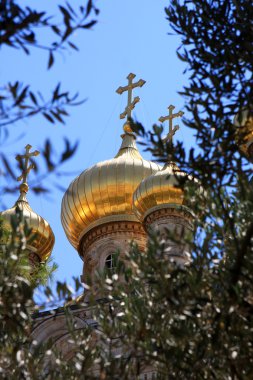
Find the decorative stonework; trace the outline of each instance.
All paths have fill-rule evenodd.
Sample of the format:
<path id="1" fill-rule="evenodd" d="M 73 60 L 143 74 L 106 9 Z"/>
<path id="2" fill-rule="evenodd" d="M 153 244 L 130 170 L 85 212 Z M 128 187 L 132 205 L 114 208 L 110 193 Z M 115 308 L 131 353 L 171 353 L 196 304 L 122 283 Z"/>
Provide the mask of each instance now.
<path id="1" fill-rule="evenodd" d="M 178 265 L 183 266 L 191 262 L 189 244 L 185 243 L 187 239 L 191 238 L 193 227 L 194 215 L 186 206 L 169 206 L 164 205 L 163 208 L 159 207 L 154 208 L 144 219 L 145 228 L 148 232 L 151 229 L 159 231 L 161 239 L 164 239 L 167 253 L 169 258 L 176 262 Z M 174 238 L 175 239 L 168 239 L 168 230 Z"/>
<path id="2" fill-rule="evenodd" d="M 129 221 L 119 221 L 117 222 L 113 222 L 98 226 L 94 228 L 85 235 L 82 239 L 79 245 L 79 253 L 82 258 L 84 254 L 90 247 L 95 242 L 106 236 L 112 238 L 116 238 L 119 236 L 127 236 L 128 239 L 135 239 L 141 236 L 146 240 L 146 234 L 143 227 L 141 223 L 137 222 Z"/>
<path id="3" fill-rule="evenodd" d="M 192 212 L 186 207 L 185 206 L 175 207 L 166 207 L 165 204 L 162 208 L 160 207 L 153 210 L 145 217 L 144 221 L 144 225 L 146 229 L 157 221 L 162 219 L 168 223 L 175 224 L 179 223 L 192 230 L 193 228 L 193 224 L 194 216 Z"/>
<path id="4" fill-rule="evenodd" d="M 146 247 L 147 235 L 141 223 L 134 221 L 117 221 L 98 226 L 87 233 L 82 239 L 79 246 L 79 253 L 84 263 L 83 274 L 81 278 L 83 282 L 86 282 L 87 278 L 93 280 L 96 272 L 102 272 L 105 267 L 106 258 L 110 255 L 118 253 L 123 260 L 126 253 L 129 250 L 130 244 L 133 241 L 138 244 L 139 248 L 144 251 Z"/>
<path id="5" fill-rule="evenodd" d="M 73 306 L 69 308 L 70 315 L 67 315 L 65 309 L 61 308 L 50 312 L 42 312 L 33 317 L 34 321 L 32 332 L 32 338 L 40 344 L 49 342 L 62 353 L 63 358 L 66 360 L 70 359 L 74 354 L 76 350 L 75 345 L 71 341 L 71 334 L 68 325 L 68 318 L 71 318 L 74 329 L 76 331 L 84 329 L 88 327 L 94 327 L 92 339 L 94 345 L 97 339 L 96 330 L 97 323 L 92 318 L 93 310 L 90 306 L 79 308 Z"/>

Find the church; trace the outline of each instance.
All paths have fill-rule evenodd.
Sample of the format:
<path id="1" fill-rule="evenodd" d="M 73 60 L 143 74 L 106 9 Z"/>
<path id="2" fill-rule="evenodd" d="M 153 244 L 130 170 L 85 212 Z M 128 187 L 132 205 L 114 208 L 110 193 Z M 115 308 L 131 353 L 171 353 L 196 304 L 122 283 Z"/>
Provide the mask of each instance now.
<path id="1" fill-rule="evenodd" d="M 135 134 L 130 125 L 131 113 L 135 106 L 141 99 L 137 96 L 133 98 L 133 91 L 143 86 L 146 82 L 141 79 L 134 83 L 135 75 L 130 73 L 127 78 L 128 82 L 126 86 L 117 88 L 117 93 L 121 95 L 126 92 L 128 97 L 126 109 L 120 114 L 120 119 L 127 119 L 123 125 L 122 142 L 114 157 L 86 169 L 76 178 L 71 182 L 62 199 L 61 220 L 66 236 L 70 243 L 76 250 L 83 262 L 83 267 L 80 271 L 81 281 L 85 283 L 88 277 L 92 281 L 98 271 L 112 270 L 114 265 L 114 256 L 117 251 L 122 259 L 129 248 L 129 244 L 133 241 L 137 243 L 141 251 L 145 251 L 150 231 L 154 230 L 159 231 L 161 237 L 168 230 L 177 236 L 181 237 L 182 244 L 167 240 L 169 256 L 177 265 L 184 266 L 190 262 L 191 258 L 189 249 L 183 241 L 185 236 L 191 234 L 195 217 L 192 211 L 184 202 L 184 191 L 178 186 L 180 179 L 188 176 L 175 163 L 169 160 L 163 167 L 142 157 L 137 147 Z M 11 223 L 11 218 L 16 212 L 17 207 L 23 212 L 24 218 L 35 237 L 27 245 L 30 263 L 34 266 L 48 259 L 53 251 L 55 236 L 48 222 L 31 208 L 27 199 L 28 187 L 28 175 L 33 166 L 30 162 L 30 158 L 39 155 L 38 151 L 31 152 L 31 146 L 27 144 L 25 154 L 17 156 L 17 160 L 23 160 L 24 171 L 17 180 L 21 181 L 19 198 L 13 207 L 1 213 L 5 227 L 10 229 Z M 38 343 L 49 341 L 53 342 L 53 346 L 61 351 L 63 357 L 66 361 L 74 355 L 75 347 L 69 341 L 70 337 L 66 323 L 64 308 L 60 308 L 52 313 L 48 311 L 35 314 L 32 335 Z M 77 329 L 84 329 L 87 325 L 96 327 L 92 315 L 92 309 L 89 305 L 89 291 L 87 290 L 68 306 L 72 314 Z M 163 141 L 171 143 L 173 136 L 179 127 L 173 125 L 173 120 L 182 117 L 183 112 L 173 113 L 175 106 L 168 106 L 169 114 L 160 118 L 161 123 L 168 121 L 169 130 Z M 143 379 L 150 380 L 155 378 L 155 371 L 150 367 L 143 370 Z M 98 289 L 94 289 L 97 300 L 101 297 Z M 80 300 L 87 306 L 77 307 Z"/>

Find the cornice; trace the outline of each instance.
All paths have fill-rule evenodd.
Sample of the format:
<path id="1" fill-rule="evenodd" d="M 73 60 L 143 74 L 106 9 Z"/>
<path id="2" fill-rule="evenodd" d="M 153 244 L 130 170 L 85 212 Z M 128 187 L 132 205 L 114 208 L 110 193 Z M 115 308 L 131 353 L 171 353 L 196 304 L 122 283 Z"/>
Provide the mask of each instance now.
<path id="1" fill-rule="evenodd" d="M 88 250 L 91 245 L 95 242 L 105 237 L 114 237 L 112 238 L 123 237 L 132 238 L 134 239 L 138 237 L 147 238 L 147 235 L 143 227 L 142 223 L 135 221 L 129 221 L 119 221 L 111 222 L 101 225 L 95 227 L 84 235 L 81 240 L 79 246 L 78 252 L 82 259 L 84 252 Z"/>
<path id="2" fill-rule="evenodd" d="M 193 222 L 196 217 L 195 216 L 191 210 L 185 206 L 173 205 L 163 206 L 165 205 L 161 205 L 155 207 L 150 210 L 149 210 L 148 214 L 144 216 L 144 222 L 145 228 L 146 228 L 155 222 L 155 221 L 163 219 L 169 219 L 167 218 L 174 219 L 179 218 L 185 222 L 188 226 L 188 227 L 193 228 Z"/>

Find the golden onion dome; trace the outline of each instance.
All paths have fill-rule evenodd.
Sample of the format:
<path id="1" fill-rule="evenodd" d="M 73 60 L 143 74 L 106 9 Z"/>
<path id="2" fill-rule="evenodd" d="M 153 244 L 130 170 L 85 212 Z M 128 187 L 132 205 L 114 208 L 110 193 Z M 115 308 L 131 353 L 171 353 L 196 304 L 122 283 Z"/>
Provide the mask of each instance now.
<path id="1" fill-rule="evenodd" d="M 16 156 L 16 159 L 19 161 L 22 168 L 22 173 L 17 179 L 18 181 L 22 181 L 20 188 L 20 195 L 13 207 L 0 213 L 0 216 L 3 222 L 3 227 L 7 232 L 12 233 L 12 220 L 17 214 L 17 210 L 21 211 L 23 219 L 30 232 L 29 236 L 26 237 L 26 247 L 29 253 L 34 253 L 36 256 L 36 261 L 46 261 L 52 252 L 55 240 L 53 232 L 48 222 L 32 210 L 27 200 L 26 195 L 29 189 L 27 182 L 28 176 L 31 170 L 35 167 L 33 163 L 30 164 L 31 158 L 39 155 L 39 151 L 30 152 L 32 145 L 27 144 L 25 148 L 25 154 Z M 8 241 L 8 236 L 2 239 L 6 241 L 1 241 L 0 244 L 5 245 Z M 32 255 L 30 255 L 31 262 L 33 262 Z"/>
<path id="2" fill-rule="evenodd" d="M 126 122 L 124 129 L 125 134 L 122 137 L 122 144 L 118 152 L 114 158 L 99 163 L 81 173 L 70 185 L 63 198 L 62 203 L 61 216 L 62 224 L 68 239 L 73 246 L 78 249 L 81 238 L 90 230 L 96 226 L 109 222 L 118 221 L 138 221 L 133 211 L 132 197 L 135 190 L 141 181 L 148 176 L 160 170 L 160 166 L 155 163 L 143 159 L 138 150 L 135 142 L 136 138 L 128 127 Z"/>
<path id="3" fill-rule="evenodd" d="M 240 150 L 245 154 L 248 159 L 252 161 L 253 159 L 253 116 L 252 112 L 251 112 L 246 109 L 244 109 L 235 116 L 234 121 L 234 125 L 235 125 L 237 129 L 236 134 L 236 140 L 239 145 Z"/>
<path id="4" fill-rule="evenodd" d="M 52 252 L 55 240 L 54 234 L 48 222 L 32 210 L 27 200 L 26 195 L 28 190 L 28 186 L 25 182 L 20 187 L 20 195 L 13 207 L 7 210 L 0 213 L 0 217 L 3 222 L 3 227 L 7 232 L 12 233 L 11 221 L 17 214 L 16 212 L 18 208 L 22 213 L 24 221 L 28 227 L 31 231 L 27 238 L 27 242 L 26 246 L 27 250 L 36 254 L 40 262 L 45 261 L 48 259 Z M 6 243 L 5 241 L 0 243 Z"/>
<path id="5" fill-rule="evenodd" d="M 133 208 L 135 213 L 140 220 L 143 221 L 147 215 L 156 210 L 162 208 L 167 204 L 172 205 L 183 205 L 184 201 L 184 193 L 182 189 L 179 185 L 182 180 L 186 179 L 187 174 L 179 169 L 175 163 L 169 161 L 162 170 L 144 179 L 138 186 L 133 195 Z"/>

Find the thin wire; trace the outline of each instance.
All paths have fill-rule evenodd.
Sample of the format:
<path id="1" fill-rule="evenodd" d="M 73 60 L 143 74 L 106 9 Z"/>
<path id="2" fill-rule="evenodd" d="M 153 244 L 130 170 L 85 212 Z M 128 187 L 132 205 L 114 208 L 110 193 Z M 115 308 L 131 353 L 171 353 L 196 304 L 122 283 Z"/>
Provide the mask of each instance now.
<path id="1" fill-rule="evenodd" d="M 119 102 L 118 115 L 120 115 L 124 109 L 125 107 L 125 100 L 124 96 L 120 96 Z M 119 136 L 116 132 L 114 135 L 114 150 L 115 154 L 117 152 L 119 147 L 118 142 L 118 138 Z M 125 123 L 127 119 L 120 119 L 119 117 L 120 122 L 124 124 Z M 123 131 L 121 128 L 120 132 L 120 136 L 123 132 Z"/>
<path id="2" fill-rule="evenodd" d="M 91 153 L 88 163 L 88 165 L 89 167 L 97 151 L 97 149 L 102 140 L 105 133 L 108 128 L 108 127 L 113 115 L 114 114 L 119 102 L 119 98 L 115 103 L 115 104 L 109 117 L 106 122 L 102 131 L 96 143 L 95 147 L 92 152 L 92 155 Z"/>
<path id="3" fill-rule="evenodd" d="M 153 124 L 151 120 L 151 117 L 147 107 L 144 100 L 142 98 L 140 104 L 140 109 L 144 122 L 143 124 L 146 131 L 151 129 L 151 127 Z M 138 137 L 137 142 L 142 142 L 144 139 L 142 137 Z M 143 154 L 144 148 L 140 146 L 139 146 L 140 149 Z"/>
<path id="4" fill-rule="evenodd" d="M 145 101 L 142 98 L 141 103 L 142 112 L 143 114 L 145 119 L 149 119 L 148 120 L 149 125 L 152 125 L 153 124 L 153 120 L 152 122 L 151 117 L 147 106 L 146 105 Z"/>

